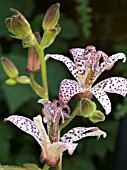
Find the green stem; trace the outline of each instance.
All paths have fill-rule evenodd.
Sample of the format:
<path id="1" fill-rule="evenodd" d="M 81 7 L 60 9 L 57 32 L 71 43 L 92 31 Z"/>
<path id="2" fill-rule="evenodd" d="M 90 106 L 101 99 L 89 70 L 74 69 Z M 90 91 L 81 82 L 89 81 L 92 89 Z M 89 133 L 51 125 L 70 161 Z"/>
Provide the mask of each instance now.
<path id="1" fill-rule="evenodd" d="M 48 170 L 50 168 L 46 163 L 43 168 L 43 170 Z"/>
<path id="2" fill-rule="evenodd" d="M 46 96 L 45 99 L 46 99 L 50 98 L 48 96 L 48 91 L 47 76 L 46 63 L 44 57 L 44 51 L 38 43 L 36 43 L 35 46 L 36 49 L 40 58 L 41 67 L 42 81 L 43 87 L 44 89 L 46 94 L 44 95 Z"/>
<path id="3" fill-rule="evenodd" d="M 61 154 L 59 163 L 58 164 L 56 168 L 56 170 L 62 170 L 62 154 Z"/>
<path id="4" fill-rule="evenodd" d="M 44 48 L 47 37 L 46 32 L 44 32 L 42 40 L 40 46 L 43 50 Z"/>
<path id="5" fill-rule="evenodd" d="M 79 109 L 80 108 L 76 107 L 72 114 L 71 114 L 69 119 L 62 124 L 60 125 L 59 130 L 60 131 L 65 127 L 74 119 L 77 114 L 79 110 Z"/>

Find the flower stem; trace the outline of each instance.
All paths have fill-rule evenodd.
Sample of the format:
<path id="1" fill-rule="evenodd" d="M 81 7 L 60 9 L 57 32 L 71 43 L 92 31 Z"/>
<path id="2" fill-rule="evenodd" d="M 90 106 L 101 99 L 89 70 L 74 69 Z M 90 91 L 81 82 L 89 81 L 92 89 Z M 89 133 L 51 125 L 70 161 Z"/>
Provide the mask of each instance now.
<path id="1" fill-rule="evenodd" d="M 61 154 L 59 163 L 58 164 L 56 168 L 56 170 L 62 170 L 62 154 Z"/>
<path id="2" fill-rule="evenodd" d="M 79 109 L 80 108 L 76 107 L 72 114 L 71 114 L 69 119 L 62 124 L 60 125 L 59 130 L 60 131 L 65 127 L 74 119 L 77 114 L 79 110 Z"/>
<path id="3" fill-rule="evenodd" d="M 43 170 L 48 170 L 50 168 L 45 162 L 45 166 L 44 164 Z"/>
<path id="4" fill-rule="evenodd" d="M 45 99 L 48 99 L 48 91 L 47 76 L 46 63 L 44 57 L 44 51 L 38 43 L 36 43 L 35 46 L 36 49 L 40 58 L 41 68 L 42 81 L 43 87 L 45 91 L 45 97 L 46 95 Z"/>

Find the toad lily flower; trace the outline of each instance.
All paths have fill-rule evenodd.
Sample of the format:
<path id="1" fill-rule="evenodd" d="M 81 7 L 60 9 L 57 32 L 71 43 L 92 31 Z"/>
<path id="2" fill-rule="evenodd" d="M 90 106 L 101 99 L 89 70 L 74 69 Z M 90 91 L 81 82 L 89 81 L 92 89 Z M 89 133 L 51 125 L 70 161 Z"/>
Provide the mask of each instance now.
<path id="1" fill-rule="evenodd" d="M 90 45 L 89 47 L 88 45 L 85 49 L 77 48 L 71 49 L 70 51 L 73 56 L 74 60 L 74 64 L 68 57 L 62 55 L 54 54 L 48 54 L 45 56 L 45 60 L 46 60 L 50 57 L 57 60 L 62 61 L 68 68 L 74 77 L 75 77 L 79 84 L 84 90 L 84 92 L 80 94 L 78 94 L 80 98 L 85 97 L 90 98 L 94 95 L 101 104 L 105 110 L 108 115 L 111 111 L 111 104 L 109 99 L 105 92 L 116 93 L 125 96 L 127 92 L 127 81 L 125 78 L 119 77 L 114 77 L 108 78 L 104 80 L 97 84 L 98 85 L 93 86 L 93 84 L 102 72 L 106 70 L 110 70 L 113 67 L 114 63 L 120 59 L 124 59 L 123 60 L 124 63 L 127 59 L 123 53 L 118 53 L 113 55 L 109 57 L 103 52 L 101 51 L 96 51 L 96 49 L 94 46 Z M 104 60 L 105 61 L 101 62 L 100 63 L 101 56 Z"/>
<path id="2" fill-rule="evenodd" d="M 42 121 L 42 118 L 39 114 L 38 116 L 33 118 L 33 121 L 25 117 L 14 115 L 4 119 L 5 122 L 8 121 L 12 122 L 14 124 L 23 131 L 29 134 L 34 137 L 41 147 L 42 153 L 41 151 L 40 159 L 42 162 L 46 162 L 49 166 L 56 166 L 59 161 L 60 155 L 60 154 L 66 150 L 68 150 L 69 155 L 73 154 L 73 153 L 76 148 L 78 144 L 74 142 L 86 137 L 92 136 L 96 136 L 99 139 L 102 134 L 104 138 L 106 137 L 106 133 L 98 128 L 96 127 L 91 127 L 87 128 L 83 127 L 78 127 L 74 128 L 69 131 L 62 137 L 60 139 L 58 142 L 52 143 L 51 142 L 48 135 L 47 134 Z"/>
<path id="3" fill-rule="evenodd" d="M 52 124 L 51 140 L 51 141 L 55 142 L 57 141 L 58 133 L 58 128 L 60 120 L 61 117 L 62 119 L 62 123 L 67 119 L 70 117 L 70 109 L 68 105 L 67 104 L 72 97 L 76 94 L 80 93 L 84 91 L 78 84 L 79 83 L 73 80 L 68 80 L 66 79 L 61 82 L 59 93 L 59 99 L 56 99 L 51 102 L 47 100 L 43 99 L 39 99 L 38 102 L 44 105 L 44 108 L 42 110 L 43 116 L 44 114 L 44 120 L 43 118 L 44 123 L 47 123 L 48 133 Z"/>

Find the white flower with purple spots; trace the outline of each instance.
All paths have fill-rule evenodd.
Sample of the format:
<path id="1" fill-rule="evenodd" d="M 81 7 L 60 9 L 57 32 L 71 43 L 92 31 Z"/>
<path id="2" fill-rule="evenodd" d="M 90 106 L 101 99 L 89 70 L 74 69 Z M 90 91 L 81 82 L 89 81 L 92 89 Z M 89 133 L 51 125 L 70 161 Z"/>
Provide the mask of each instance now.
<path id="1" fill-rule="evenodd" d="M 68 57 L 62 55 L 54 54 L 48 54 L 45 56 L 45 60 L 46 60 L 50 57 L 57 60 L 62 61 L 68 68 L 72 74 L 76 79 L 78 82 L 80 87 L 84 89 L 83 93 L 78 94 L 79 97 L 84 97 L 91 98 L 93 94 L 98 100 L 106 111 L 106 114 L 109 114 L 111 111 L 111 103 L 106 93 L 104 92 L 116 93 L 125 96 L 127 92 L 127 81 L 125 78 L 119 77 L 114 77 L 108 78 L 93 86 L 93 84 L 101 73 L 105 70 L 110 70 L 114 65 L 114 63 L 120 59 L 123 59 L 123 62 L 126 62 L 126 58 L 125 54 L 121 53 L 118 53 L 113 55 L 109 57 L 103 52 L 101 51 L 96 51 L 96 47 L 89 45 L 91 46 L 87 46 L 85 49 L 79 48 L 71 49 L 70 51 L 73 56 L 74 60 L 74 64 Z M 101 57 L 105 61 L 100 61 Z"/>
<path id="2" fill-rule="evenodd" d="M 73 153 L 76 148 L 78 144 L 74 142 L 86 137 L 92 136 L 96 136 L 98 140 L 102 134 L 104 138 L 106 137 L 106 133 L 98 128 L 96 127 L 87 127 L 89 128 L 83 127 L 78 127 L 74 128 L 67 132 L 64 136 L 60 138 L 60 140 L 54 143 L 51 142 L 44 127 L 42 120 L 42 118 L 39 114 L 38 116 L 33 118 L 33 121 L 25 117 L 14 115 L 4 119 L 5 122 L 8 121 L 12 122 L 14 124 L 23 131 L 29 134 L 34 137 L 41 147 L 42 152 L 41 153 L 40 157 L 41 161 L 45 162 L 49 165 L 51 166 L 55 166 L 58 162 L 60 157 L 60 154 L 66 150 L 68 150 L 69 155 L 73 154 Z"/>
<path id="3" fill-rule="evenodd" d="M 73 80 L 68 80 L 66 79 L 62 81 L 60 85 L 59 95 L 59 99 L 56 99 L 51 102 L 45 99 L 39 99 L 38 102 L 44 105 L 44 109 L 43 107 L 42 111 L 44 115 L 44 120 L 43 118 L 44 123 L 47 123 L 48 131 L 52 123 L 55 123 L 57 121 L 59 125 L 60 116 L 62 119 L 62 123 L 67 119 L 70 117 L 70 109 L 68 105 L 67 104 L 71 98 L 75 95 L 84 91 L 84 89 L 77 84 L 79 83 Z"/>

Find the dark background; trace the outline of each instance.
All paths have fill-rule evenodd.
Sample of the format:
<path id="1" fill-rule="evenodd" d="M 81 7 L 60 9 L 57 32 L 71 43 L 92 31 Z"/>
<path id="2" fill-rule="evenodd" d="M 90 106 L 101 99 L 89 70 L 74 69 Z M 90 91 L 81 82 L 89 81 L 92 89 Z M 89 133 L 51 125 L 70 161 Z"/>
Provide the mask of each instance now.
<path id="1" fill-rule="evenodd" d="M 44 14 L 49 7 L 54 3 L 59 2 L 61 6 L 61 17 L 59 23 L 61 27 L 61 32 L 56 39 L 53 45 L 46 49 L 45 53 L 53 53 L 64 54 L 70 57 L 69 49 L 73 47 L 84 47 L 89 44 L 96 46 L 99 49 L 110 55 L 119 51 L 127 53 L 127 0 L 106 0 L 108 1 L 100 0 L 61 0 L 57 1 L 53 0 L 0 0 L 0 57 L 5 56 L 12 60 L 18 68 L 21 75 L 28 75 L 25 70 L 27 65 L 27 49 L 23 49 L 20 41 L 10 37 L 5 24 L 5 18 L 9 17 L 12 15 L 8 8 L 12 7 L 18 9 L 29 21 L 34 32 L 39 31 L 42 36 L 43 32 L 41 25 Z M 94 138 L 85 139 L 80 141 L 74 155 L 70 156 L 66 153 L 64 153 L 64 162 L 63 169 L 84 170 L 111 170 L 126 170 L 126 161 L 121 162 L 120 159 L 124 160 L 127 152 L 126 141 L 127 135 L 125 130 L 126 128 L 126 112 L 127 108 L 126 103 L 127 99 L 115 94 L 109 94 L 112 104 L 112 113 L 106 117 L 105 122 L 99 123 L 94 125 L 86 119 L 78 117 L 64 130 L 65 132 L 72 127 L 79 126 L 97 126 L 106 131 L 108 135 L 106 139 L 101 139 L 98 141 Z M 30 136 L 24 133 L 10 123 L 7 124 L 3 123 L 3 119 L 8 116 L 15 114 L 25 116 L 31 118 L 41 113 L 41 106 L 37 104 L 38 96 L 35 95 L 31 88 L 27 85 L 22 85 L 8 86 L 4 82 L 7 78 L 0 64 L 0 143 L 0 164 L 17 165 L 22 165 L 27 162 L 32 163 L 37 163 L 41 168 L 42 166 L 39 161 L 40 148 L 36 141 Z M 62 63 L 50 59 L 47 64 L 49 88 L 50 96 L 51 100 L 58 97 L 59 85 L 64 78 L 73 78 L 66 68 Z M 113 76 L 122 76 L 127 78 L 127 63 L 123 64 L 120 60 L 110 72 L 106 72 L 100 76 L 99 80 Z M 69 104 L 73 111 L 75 101 L 72 100 Z M 101 110 L 104 111 L 102 107 L 98 105 Z"/>

